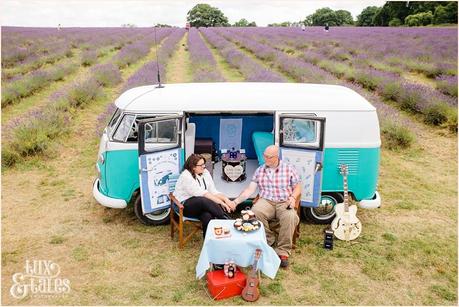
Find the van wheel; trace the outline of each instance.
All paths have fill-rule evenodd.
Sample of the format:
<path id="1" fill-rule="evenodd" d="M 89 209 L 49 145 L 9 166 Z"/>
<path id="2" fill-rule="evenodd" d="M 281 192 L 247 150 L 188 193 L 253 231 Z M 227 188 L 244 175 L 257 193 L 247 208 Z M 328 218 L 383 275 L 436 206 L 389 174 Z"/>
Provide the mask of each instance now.
<path id="1" fill-rule="evenodd" d="M 302 209 L 303 213 L 307 220 L 315 224 L 330 224 L 333 220 L 335 216 L 335 206 L 336 204 L 344 201 L 342 194 L 338 193 L 325 193 L 321 195 L 321 200 L 318 207 L 303 207 Z"/>
<path id="2" fill-rule="evenodd" d="M 134 205 L 134 210 L 135 214 L 139 221 L 145 225 L 151 226 L 164 225 L 169 223 L 169 220 L 170 208 L 165 209 L 157 211 L 144 215 L 142 211 L 142 209 L 141 198 L 140 193 L 136 198 Z"/>

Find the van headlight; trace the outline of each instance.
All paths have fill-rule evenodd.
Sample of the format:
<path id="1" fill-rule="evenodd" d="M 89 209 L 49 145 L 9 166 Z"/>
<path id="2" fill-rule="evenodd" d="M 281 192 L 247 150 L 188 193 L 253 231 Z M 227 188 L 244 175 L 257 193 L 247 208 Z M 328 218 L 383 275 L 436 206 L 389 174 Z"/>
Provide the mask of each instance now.
<path id="1" fill-rule="evenodd" d="M 97 162 L 95 166 L 98 176 L 99 180 L 100 179 L 101 173 L 100 168 L 98 163 Z"/>
<path id="2" fill-rule="evenodd" d="M 102 165 L 104 164 L 105 160 L 103 154 L 99 154 L 97 162 L 101 164 Z"/>

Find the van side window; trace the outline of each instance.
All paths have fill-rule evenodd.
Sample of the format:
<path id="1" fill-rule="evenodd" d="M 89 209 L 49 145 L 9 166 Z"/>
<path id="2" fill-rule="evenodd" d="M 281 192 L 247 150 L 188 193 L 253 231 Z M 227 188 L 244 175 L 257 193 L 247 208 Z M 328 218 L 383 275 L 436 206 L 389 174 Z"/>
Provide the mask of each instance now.
<path id="1" fill-rule="evenodd" d="M 137 133 L 137 129 L 136 125 L 132 125 L 135 123 L 135 115 L 126 114 L 128 115 L 124 115 L 113 137 L 114 140 L 122 142 L 126 142 L 127 138 L 133 133 Z"/>
<path id="2" fill-rule="evenodd" d="M 147 123 L 145 126 L 145 143 L 177 143 L 177 131 L 179 124 L 178 119 L 169 119 L 171 120 L 157 121 L 159 122 Z"/>
<path id="3" fill-rule="evenodd" d="M 308 143 L 313 143 L 317 142 L 317 131 L 316 122 L 311 120 L 306 119 L 292 118 L 285 118 L 283 121 L 283 132 L 284 134 L 283 139 L 285 144 Z"/>

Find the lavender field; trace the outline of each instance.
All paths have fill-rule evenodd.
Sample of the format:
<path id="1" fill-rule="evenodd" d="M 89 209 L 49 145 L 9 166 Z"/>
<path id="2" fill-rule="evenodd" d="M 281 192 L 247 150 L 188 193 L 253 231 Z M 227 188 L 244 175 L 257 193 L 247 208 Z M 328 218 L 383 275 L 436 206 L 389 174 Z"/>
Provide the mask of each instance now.
<path id="1" fill-rule="evenodd" d="M 377 108 L 381 126 L 383 147 L 379 188 L 383 201 L 382 209 L 358 211 L 366 230 L 357 245 L 348 246 L 339 241 L 333 253 L 326 253 L 320 246 L 323 226 L 304 224 L 290 270 L 280 272 L 276 280 L 262 279 L 260 304 L 287 305 L 349 304 L 371 305 L 457 305 L 457 178 L 458 28 L 420 28 L 336 27 L 325 33 L 321 27 L 293 28 L 192 28 L 188 31 L 178 28 L 147 28 L 24 28 L 2 27 L 2 202 L 2 304 L 229 304 L 236 305 L 245 302 L 237 298 L 219 302 L 210 301 L 204 290 L 205 281 L 194 281 L 194 269 L 201 244 L 199 238 L 182 253 L 168 238 L 168 227 L 148 227 L 138 224 L 132 210 L 120 211 L 103 208 L 93 200 L 91 190 L 99 138 L 114 109 L 113 101 L 123 92 L 131 88 L 158 82 L 156 68 L 160 70 L 162 83 L 195 82 L 291 82 L 337 84 L 352 88 L 366 98 Z M 12 273 L 21 271 L 25 259 L 54 259 L 72 282 L 72 291 L 66 296 L 50 298 L 27 297 L 19 301 L 9 295 Z"/>

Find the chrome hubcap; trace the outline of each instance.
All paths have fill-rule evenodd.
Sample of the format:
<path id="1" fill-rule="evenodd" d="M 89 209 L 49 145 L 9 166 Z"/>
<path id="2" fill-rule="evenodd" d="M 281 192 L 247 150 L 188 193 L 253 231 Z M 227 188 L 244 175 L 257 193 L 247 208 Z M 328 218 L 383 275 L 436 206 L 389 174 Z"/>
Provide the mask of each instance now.
<path id="1" fill-rule="evenodd" d="M 336 201 L 333 197 L 327 196 L 322 196 L 321 200 L 318 207 L 314 207 L 311 211 L 314 216 L 319 219 L 327 219 L 331 217 L 335 214 L 334 206 L 336 205 Z"/>
<path id="2" fill-rule="evenodd" d="M 151 213 L 145 215 L 148 219 L 156 221 L 165 219 L 169 214 L 170 212 L 170 208 L 162 210 L 161 210 Z"/>

